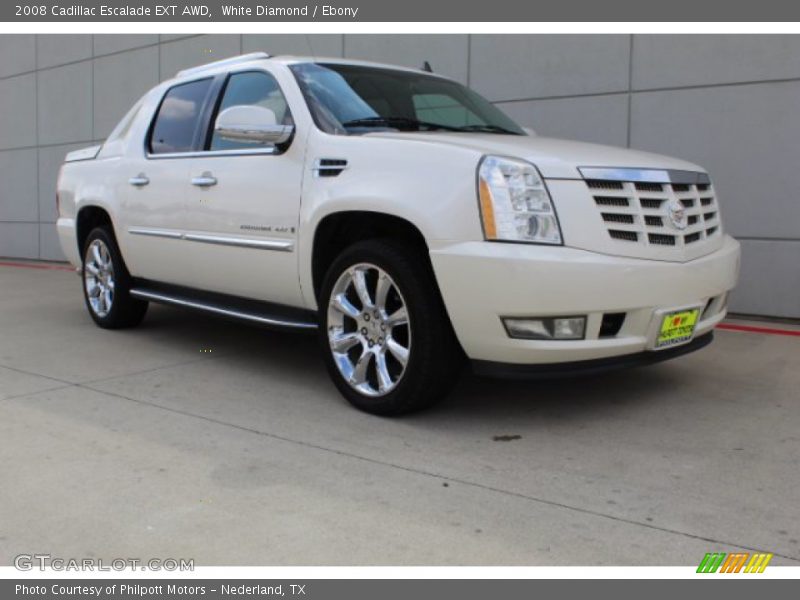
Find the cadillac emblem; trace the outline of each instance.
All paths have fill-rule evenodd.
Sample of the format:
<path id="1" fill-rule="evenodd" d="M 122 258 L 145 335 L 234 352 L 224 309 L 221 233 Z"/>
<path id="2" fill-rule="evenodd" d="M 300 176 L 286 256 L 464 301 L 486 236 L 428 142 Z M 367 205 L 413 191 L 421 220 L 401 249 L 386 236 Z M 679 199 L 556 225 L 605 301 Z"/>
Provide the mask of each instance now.
<path id="1" fill-rule="evenodd" d="M 683 205 L 679 200 L 673 198 L 667 205 L 667 216 L 674 229 L 683 230 L 688 226 L 688 218 L 685 207 Z"/>

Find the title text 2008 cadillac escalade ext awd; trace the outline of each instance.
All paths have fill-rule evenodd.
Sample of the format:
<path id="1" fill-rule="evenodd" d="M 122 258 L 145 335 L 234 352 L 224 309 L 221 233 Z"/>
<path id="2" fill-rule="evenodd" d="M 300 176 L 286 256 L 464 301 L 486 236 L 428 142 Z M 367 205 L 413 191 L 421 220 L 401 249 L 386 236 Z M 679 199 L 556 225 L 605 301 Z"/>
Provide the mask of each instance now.
<path id="1" fill-rule="evenodd" d="M 100 327 L 117 328 L 138 325 L 151 301 L 175 304 L 277 327 L 317 330 L 331 375 L 340 392 L 357 407 L 377 414 L 395 414 L 427 406 L 448 391 L 465 356 L 478 372 L 519 376 L 566 373 L 663 360 L 708 344 L 738 275 L 739 244 L 723 232 L 716 192 L 703 168 L 680 160 L 631 150 L 539 137 L 521 128 L 482 97 L 455 81 L 426 72 L 353 61 L 272 57 L 260 52 L 187 70 L 144 95 L 102 145 L 70 153 L 58 181 L 60 241 L 69 260 L 80 267 L 88 313 Z"/>

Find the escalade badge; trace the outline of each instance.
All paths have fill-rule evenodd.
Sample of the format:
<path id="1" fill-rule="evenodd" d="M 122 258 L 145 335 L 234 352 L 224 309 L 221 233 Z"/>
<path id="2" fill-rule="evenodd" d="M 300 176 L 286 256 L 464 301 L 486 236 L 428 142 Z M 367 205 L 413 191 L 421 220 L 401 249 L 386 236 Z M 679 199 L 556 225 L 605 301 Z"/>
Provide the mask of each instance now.
<path id="1" fill-rule="evenodd" d="M 685 229 L 688 225 L 688 218 L 684 205 L 678 200 L 673 200 L 668 203 L 667 210 L 667 215 L 673 227 L 679 230 Z"/>

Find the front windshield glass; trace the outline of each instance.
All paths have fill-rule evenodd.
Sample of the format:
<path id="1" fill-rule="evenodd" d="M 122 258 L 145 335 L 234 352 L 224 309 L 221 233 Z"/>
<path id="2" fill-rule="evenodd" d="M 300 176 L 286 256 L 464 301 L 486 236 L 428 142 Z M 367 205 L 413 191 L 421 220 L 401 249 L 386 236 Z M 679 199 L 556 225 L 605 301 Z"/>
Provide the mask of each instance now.
<path id="1" fill-rule="evenodd" d="M 459 83 L 422 73 L 345 64 L 302 63 L 291 66 L 305 97 L 316 123 L 323 131 L 340 134 L 357 134 L 376 130 L 427 131 L 443 130 L 448 131 L 524 135 L 524 131 L 514 122 L 481 96 Z"/>

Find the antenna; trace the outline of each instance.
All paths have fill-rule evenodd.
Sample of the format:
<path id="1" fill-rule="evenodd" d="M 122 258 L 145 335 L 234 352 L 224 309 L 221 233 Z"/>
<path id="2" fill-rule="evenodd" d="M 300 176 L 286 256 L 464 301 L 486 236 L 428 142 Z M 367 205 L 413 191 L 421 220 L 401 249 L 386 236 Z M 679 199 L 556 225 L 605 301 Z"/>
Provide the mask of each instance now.
<path id="1" fill-rule="evenodd" d="M 311 52 L 311 56 L 316 60 L 316 56 L 313 47 L 309 34 L 304 34 L 305 39 L 308 46 Z"/>
<path id="2" fill-rule="evenodd" d="M 422 70 L 426 72 L 433 73 L 433 70 L 429 62 L 426 60 L 423 65 Z"/>

